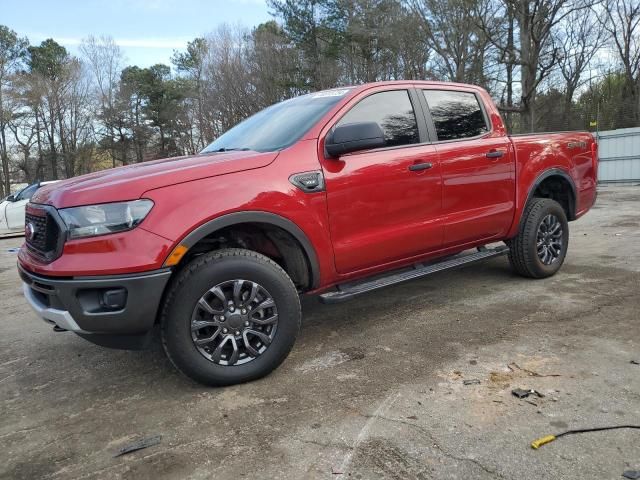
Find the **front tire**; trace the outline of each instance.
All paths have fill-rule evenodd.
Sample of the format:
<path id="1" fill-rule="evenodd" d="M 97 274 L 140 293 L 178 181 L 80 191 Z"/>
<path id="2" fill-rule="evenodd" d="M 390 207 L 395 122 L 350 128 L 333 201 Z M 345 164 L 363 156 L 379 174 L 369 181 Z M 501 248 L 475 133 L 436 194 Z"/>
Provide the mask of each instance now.
<path id="1" fill-rule="evenodd" d="M 526 206 L 521 221 L 518 235 L 509 241 L 509 261 L 514 270 L 522 276 L 532 278 L 545 278 L 553 275 L 559 270 L 563 263 L 567 252 L 569 236 L 568 221 L 564 210 L 558 202 L 547 198 L 533 198 Z"/>
<path id="2" fill-rule="evenodd" d="M 284 270 L 269 258 L 256 252 L 242 249 L 224 249 L 199 256 L 186 265 L 173 282 L 166 297 L 161 316 L 162 343 L 167 356 L 178 370 L 190 378 L 205 385 L 218 386 L 237 384 L 261 378 L 279 366 L 289 354 L 300 328 L 301 318 L 300 302 L 295 286 Z"/>

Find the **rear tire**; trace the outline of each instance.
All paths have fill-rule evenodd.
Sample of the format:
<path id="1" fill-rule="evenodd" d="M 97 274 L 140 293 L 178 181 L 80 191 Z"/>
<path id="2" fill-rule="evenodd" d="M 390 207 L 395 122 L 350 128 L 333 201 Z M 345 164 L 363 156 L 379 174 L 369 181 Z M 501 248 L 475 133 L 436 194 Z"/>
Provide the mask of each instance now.
<path id="1" fill-rule="evenodd" d="M 293 282 L 282 268 L 269 258 L 256 252 L 242 249 L 224 249 L 199 256 L 186 265 L 172 283 L 163 306 L 161 317 L 162 343 L 167 356 L 178 370 L 189 378 L 206 385 L 219 386 L 243 383 L 263 377 L 280 365 L 290 352 L 300 328 L 301 312 L 299 297 Z"/>
<path id="2" fill-rule="evenodd" d="M 558 202 L 547 198 L 534 198 L 526 205 L 520 224 L 518 235 L 508 242 L 509 249 L 509 261 L 514 270 L 520 275 L 531 278 L 545 278 L 553 275 L 559 270 L 563 263 L 566 255 L 569 237 L 568 221 L 564 210 Z"/>

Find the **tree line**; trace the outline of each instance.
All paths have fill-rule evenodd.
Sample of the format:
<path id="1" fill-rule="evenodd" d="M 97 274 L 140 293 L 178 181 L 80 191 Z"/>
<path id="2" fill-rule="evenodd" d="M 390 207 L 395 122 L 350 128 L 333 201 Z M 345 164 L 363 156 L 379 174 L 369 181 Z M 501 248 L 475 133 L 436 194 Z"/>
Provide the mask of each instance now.
<path id="1" fill-rule="evenodd" d="M 76 57 L 52 38 L 34 45 L 8 27 L 0 25 L 0 197 L 8 194 L 11 182 L 66 178 L 100 169 L 165 157 L 197 153 L 216 137 L 251 114 L 278 101 L 315 90 L 372 81 L 402 79 L 432 79 L 477 84 L 486 88 L 497 102 L 510 129 L 515 132 L 567 129 L 623 128 L 640 125 L 640 0 L 267 0 L 274 19 L 249 29 L 222 25 L 213 32 L 189 42 L 185 50 L 174 52 L 170 65 L 159 64 L 144 68 L 126 64 L 122 49 L 109 37 L 89 37 L 83 40 Z"/>

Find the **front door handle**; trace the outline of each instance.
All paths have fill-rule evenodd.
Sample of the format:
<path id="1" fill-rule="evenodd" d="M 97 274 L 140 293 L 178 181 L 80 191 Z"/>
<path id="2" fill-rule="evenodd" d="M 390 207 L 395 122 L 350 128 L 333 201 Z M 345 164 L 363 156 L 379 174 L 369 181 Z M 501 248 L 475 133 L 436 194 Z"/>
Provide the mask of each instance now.
<path id="1" fill-rule="evenodd" d="M 503 156 L 505 152 L 501 150 L 492 150 L 486 153 L 486 157 L 489 158 L 493 159 L 495 158 L 499 158 Z"/>
<path id="2" fill-rule="evenodd" d="M 433 167 L 432 163 L 427 162 L 425 163 L 412 164 L 407 168 L 411 171 L 419 171 L 429 169 Z"/>

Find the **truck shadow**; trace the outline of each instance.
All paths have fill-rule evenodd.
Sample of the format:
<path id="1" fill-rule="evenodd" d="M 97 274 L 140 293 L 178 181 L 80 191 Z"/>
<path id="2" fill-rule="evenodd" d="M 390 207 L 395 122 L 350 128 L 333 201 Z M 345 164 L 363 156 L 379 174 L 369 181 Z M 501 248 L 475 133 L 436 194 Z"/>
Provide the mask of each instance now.
<path id="1" fill-rule="evenodd" d="M 360 295 L 344 303 L 332 304 L 323 304 L 317 296 L 302 296 L 303 320 L 303 327 L 319 324 L 329 325 L 343 321 L 345 316 L 355 313 L 361 314 L 367 310 L 371 310 L 371 317 L 375 322 L 375 317 L 404 306 L 418 306 L 427 310 L 447 303 L 450 299 L 458 297 L 462 294 L 471 297 L 483 294 L 483 287 L 504 285 L 505 281 L 520 281 L 524 283 L 529 281 L 518 276 L 510 269 L 506 256 L 444 272 L 439 272 L 432 275 L 398 284 Z"/>
<path id="2" fill-rule="evenodd" d="M 314 353 L 308 353 L 308 348 L 322 344 L 332 332 L 340 332 L 345 344 L 349 344 L 351 335 L 369 335 L 372 343 L 376 343 L 377 328 L 391 320 L 394 331 L 412 336 L 413 327 L 405 324 L 405 316 L 417 311 L 428 320 L 432 312 L 464 297 L 465 301 L 486 294 L 491 294 L 504 287 L 505 281 L 529 282 L 512 274 L 505 257 L 407 282 L 356 297 L 342 304 L 324 305 L 314 296 L 302 297 L 303 322 L 301 332 L 292 355 L 284 364 L 289 372 Z M 155 329 L 153 341 L 147 350 L 135 351 L 112 350 L 94 345 L 70 333 L 38 335 L 31 357 L 31 364 L 16 381 L 26 388 L 39 383 L 45 384 L 50 376 L 63 383 L 69 382 L 69 388 L 79 380 L 93 388 L 125 389 L 142 387 L 163 396 L 211 389 L 197 384 L 177 373 L 163 352 L 158 329 Z M 49 358 L 62 359 L 55 364 L 48 362 Z M 50 335 L 57 335 L 53 342 Z"/>

